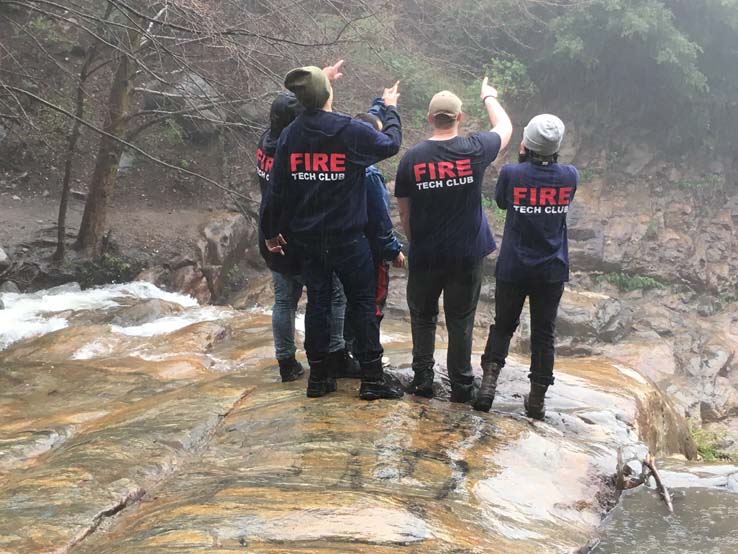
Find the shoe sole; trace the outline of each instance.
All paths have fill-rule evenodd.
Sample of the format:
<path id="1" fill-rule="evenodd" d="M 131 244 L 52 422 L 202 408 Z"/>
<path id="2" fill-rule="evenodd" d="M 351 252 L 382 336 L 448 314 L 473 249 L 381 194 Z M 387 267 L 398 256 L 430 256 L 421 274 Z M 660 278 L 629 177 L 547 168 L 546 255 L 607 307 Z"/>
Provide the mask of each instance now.
<path id="1" fill-rule="evenodd" d="M 403 396 L 402 394 L 397 396 L 393 395 L 393 396 L 384 395 L 373 393 L 360 393 L 359 397 L 363 400 L 368 401 L 373 401 L 381 399 L 392 400 L 397 400 L 402 398 Z"/>

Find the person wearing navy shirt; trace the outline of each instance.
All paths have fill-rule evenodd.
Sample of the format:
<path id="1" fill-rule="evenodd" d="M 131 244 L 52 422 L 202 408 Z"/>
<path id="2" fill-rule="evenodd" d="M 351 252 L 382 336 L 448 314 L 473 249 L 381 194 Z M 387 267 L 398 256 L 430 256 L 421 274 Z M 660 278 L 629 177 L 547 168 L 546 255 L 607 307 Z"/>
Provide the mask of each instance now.
<path id="1" fill-rule="evenodd" d="M 397 154 L 402 140 L 400 119 L 396 107 L 398 97 L 397 86 L 385 90 L 383 97 L 387 108 L 383 132 L 379 132 L 362 122 L 332 111 L 333 91 L 330 81 L 340 76 L 340 62 L 326 71 L 310 66 L 290 71 L 285 78 L 285 86 L 295 94 L 306 109 L 282 134 L 277 145 L 272 173 L 272 194 L 265 208 L 262 224 L 269 251 L 280 254 L 287 243 L 282 233 L 290 232 L 290 243 L 301 250 L 305 259 L 303 273 L 308 291 L 305 346 L 310 367 L 307 393 L 308 397 L 320 397 L 336 390 L 335 371 L 328 361 L 331 276 L 335 273 L 342 283 L 350 308 L 362 373 L 360 397 L 366 400 L 402 397 L 402 391 L 384 373 L 381 360 L 382 354 L 374 303 L 376 280 L 369 244 L 364 232 L 368 220 L 364 176 L 366 167 Z"/>
<path id="2" fill-rule="evenodd" d="M 449 339 L 447 359 L 447 367 L 452 389 L 451 400 L 455 402 L 468 402 L 474 398 L 474 385 L 471 364 L 472 338 L 475 314 L 480 292 L 484 258 L 496 249 L 495 242 L 482 207 L 482 189 L 485 170 L 496 158 L 500 150 L 508 145 L 513 127 L 505 111 L 496 99 L 497 91 L 484 79 L 481 94 L 493 130 L 464 137 L 458 135 L 462 114 L 462 102 L 454 93 L 443 91 L 434 96 L 430 103 L 428 117 L 433 132 L 432 137 L 408 150 L 399 164 L 395 187 L 402 223 L 409 241 L 409 274 L 407 288 L 407 299 L 411 317 L 414 378 L 407 392 L 426 397 L 433 397 L 435 333 L 441 293 L 444 298 L 444 309 Z"/>
<path id="3" fill-rule="evenodd" d="M 301 363 L 296 360 L 295 329 L 295 318 L 298 303 L 301 297 L 304 286 L 302 275 L 302 256 L 288 247 L 284 248 L 284 255 L 274 254 L 267 249 L 264 234 L 259 229 L 259 250 L 267 266 L 271 270 L 274 295 L 274 304 L 272 314 L 272 328 L 275 351 L 282 382 L 294 381 L 305 373 Z M 261 136 L 257 147 L 256 162 L 261 195 L 260 218 L 270 195 L 270 179 L 277 142 L 282 130 L 288 126 L 303 109 L 294 94 L 286 90 L 277 95 L 271 106 L 270 113 L 270 126 Z M 332 295 L 330 355 L 336 358 L 336 362 L 343 371 L 350 371 L 353 367 L 353 361 L 348 355 L 343 337 L 346 302 L 340 283 L 334 275 L 334 287 Z"/>
<path id="4" fill-rule="evenodd" d="M 567 214 L 577 189 L 578 175 L 575 166 L 558 164 L 558 154 L 566 127 L 558 117 L 544 113 L 533 118 L 525 129 L 520 151 L 520 163 L 505 165 L 498 176 L 495 196 L 497 205 L 507 211 L 502 244 L 496 267 L 495 322 L 491 327 L 482 362 L 484 374 L 479 394 L 474 406 L 478 410 L 489 411 L 495 396 L 498 377 L 507 357 L 510 341 L 518 325 L 524 302 L 528 298 L 531 320 L 531 338 L 530 393 L 523 399 L 527 415 L 532 418 L 543 419 L 545 412 L 545 395 L 549 386 L 554 383 L 554 337 L 556 316 L 565 283 L 569 278 L 569 264 L 567 234 Z"/>

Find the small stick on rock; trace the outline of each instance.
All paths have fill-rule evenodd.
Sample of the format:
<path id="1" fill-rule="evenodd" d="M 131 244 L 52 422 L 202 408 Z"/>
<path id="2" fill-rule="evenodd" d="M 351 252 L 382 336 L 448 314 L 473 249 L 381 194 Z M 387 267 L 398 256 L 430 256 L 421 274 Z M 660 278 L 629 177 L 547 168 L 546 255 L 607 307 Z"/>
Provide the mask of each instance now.
<path id="1" fill-rule="evenodd" d="M 668 509 L 670 514 L 674 513 L 673 505 L 670 494 L 664 484 L 656 468 L 655 459 L 650 455 L 646 457 L 643 463 L 650 471 L 656 481 L 657 489 L 665 503 Z"/>

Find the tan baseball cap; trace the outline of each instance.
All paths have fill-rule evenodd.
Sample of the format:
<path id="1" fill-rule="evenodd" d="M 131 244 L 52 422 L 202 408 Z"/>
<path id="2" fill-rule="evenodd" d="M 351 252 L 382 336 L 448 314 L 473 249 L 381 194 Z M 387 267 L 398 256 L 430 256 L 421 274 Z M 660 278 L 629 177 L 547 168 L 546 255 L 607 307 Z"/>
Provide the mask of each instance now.
<path id="1" fill-rule="evenodd" d="M 429 114 L 432 116 L 443 114 L 455 118 L 462 110 L 462 102 L 460 98 L 450 91 L 445 90 L 434 95 L 429 104 Z"/>

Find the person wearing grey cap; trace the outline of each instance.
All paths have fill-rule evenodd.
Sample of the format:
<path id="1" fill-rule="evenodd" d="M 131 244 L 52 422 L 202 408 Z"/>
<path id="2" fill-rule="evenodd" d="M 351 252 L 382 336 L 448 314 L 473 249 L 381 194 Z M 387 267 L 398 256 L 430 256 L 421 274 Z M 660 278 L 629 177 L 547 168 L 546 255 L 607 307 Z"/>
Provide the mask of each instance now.
<path id="1" fill-rule="evenodd" d="M 414 395 L 433 397 L 435 335 L 439 310 L 439 298 L 443 293 L 448 342 L 447 367 L 451 385 L 451 401 L 462 403 L 472 401 L 475 392 L 471 361 L 472 339 L 475 314 L 480 292 L 484 258 L 496 249 L 496 245 L 482 206 L 482 192 L 484 172 L 509 141 L 512 131 L 510 119 L 496 98 L 497 91 L 484 79 L 480 94 L 493 130 L 465 136 L 459 136 L 459 126 L 462 119 L 462 101 L 450 91 L 439 92 L 430 100 L 428 120 L 432 128 L 432 137 L 407 150 L 398 167 L 395 190 L 404 229 L 409 240 L 409 272 L 407 288 L 407 299 L 411 317 L 414 379 L 407 390 Z"/>
<path id="2" fill-rule="evenodd" d="M 526 298 L 529 302 L 531 321 L 531 337 L 530 394 L 525 397 L 524 404 L 528 417 L 542 420 L 545 414 L 545 396 L 549 386 L 554 384 L 554 337 L 556 316 L 565 283 L 569 278 L 569 266 L 567 232 L 567 215 L 578 186 L 578 173 L 575 166 L 558 164 L 558 155 L 565 132 L 564 123 L 555 115 L 543 114 L 533 118 L 525 128 L 519 154 L 519 163 L 504 165 L 498 177 L 495 197 L 497 205 L 507 212 L 502 244 L 496 267 L 495 322 L 491 327 L 482 362 L 483 380 L 474 408 L 481 411 L 489 411 L 495 396 L 498 377 L 507 357 L 510 341 L 517 327 Z"/>

